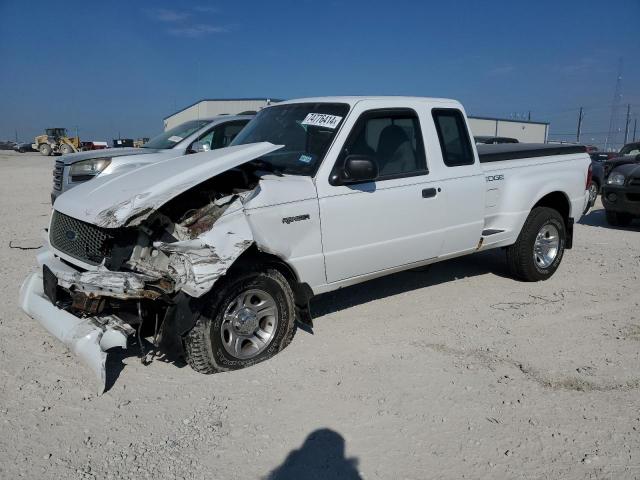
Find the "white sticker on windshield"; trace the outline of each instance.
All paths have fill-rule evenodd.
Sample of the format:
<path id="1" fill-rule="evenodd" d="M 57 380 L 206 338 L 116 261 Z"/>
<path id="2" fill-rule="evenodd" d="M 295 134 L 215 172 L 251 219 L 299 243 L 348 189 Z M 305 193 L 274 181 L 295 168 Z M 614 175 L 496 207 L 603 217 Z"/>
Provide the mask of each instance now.
<path id="1" fill-rule="evenodd" d="M 168 141 L 176 143 L 182 141 L 184 137 L 176 136 L 175 135 L 168 138 Z"/>
<path id="2" fill-rule="evenodd" d="M 307 125 L 320 127 L 324 127 L 332 129 L 336 128 L 342 119 L 342 117 L 333 115 L 316 113 L 309 113 L 302 122 L 302 125 Z"/>

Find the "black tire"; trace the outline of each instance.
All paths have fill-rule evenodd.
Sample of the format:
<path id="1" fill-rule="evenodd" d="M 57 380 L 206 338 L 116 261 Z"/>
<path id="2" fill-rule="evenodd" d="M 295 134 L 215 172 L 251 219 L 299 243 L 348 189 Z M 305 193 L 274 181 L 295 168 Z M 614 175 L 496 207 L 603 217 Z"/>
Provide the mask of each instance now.
<path id="1" fill-rule="evenodd" d="M 605 210 L 606 219 L 609 224 L 613 226 L 618 226 L 625 227 L 629 225 L 633 220 L 633 216 L 627 213 L 622 212 L 618 212 L 610 210 Z"/>
<path id="2" fill-rule="evenodd" d="M 66 154 L 70 154 L 74 151 L 72 147 L 66 144 L 64 144 L 60 147 L 60 151 L 63 155 Z"/>
<path id="3" fill-rule="evenodd" d="M 229 274 L 219 282 L 205 300 L 194 327 L 184 338 L 185 351 L 188 363 L 197 372 L 208 374 L 244 368 L 272 357 L 286 347 L 291 341 L 296 331 L 294 294 L 288 281 L 277 269 L 268 268 L 263 271 L 257 271 L 234 274 Z M 259 289 L 271 295 L 277 307 L 277 321 L 274 334 L 266 348 L 252 358 L 242 359 L 233 356 L 224 348 L 222 327 L 225 312 L 236 297 L 246 290 Z"/>
<path id="4" fill-rule="evenodd" d="M 26 151 L 26 149 L 22 148 L 21 147 L 18 151 L 20 152 L 18 153 L 25 153 Z"/>
<path id="5" fill-rule="evenodd" d="M 583 212 L 583 215 L 587 214 L 590 209 L 594 206 L 597 200 L 597 197 L 600 191 L 600 187 L 597 181 L 593 180 L 589 188 L 589 195 L 590 195 L 588 203 Z"/>
<path id="6" fill-rule="evenodd" d="M 566 243 L 566 229 L 564 221 L 558 211 L 547 207 L 536 207 L 530 213 L 515 243 L 507 248 L 507 264 L 512 275 L 520 280 L 534 282 L 548 279 L 555 273 L 562 259 Z M 541 266 L 534 257 L 534 251 L 537 235 L 544 227 L 549 225 L 555 227 L 558 232 L 559 241 L 555 257 L 549 266 Z"/>
<path id="7" fill-rule="evenodd" d="M 38 148 L 41 154 L 45 156 L 49 156 L 51 155 L 53 150 L 52 149 L 50 145 L 46 144 L 40 144 Z"/>

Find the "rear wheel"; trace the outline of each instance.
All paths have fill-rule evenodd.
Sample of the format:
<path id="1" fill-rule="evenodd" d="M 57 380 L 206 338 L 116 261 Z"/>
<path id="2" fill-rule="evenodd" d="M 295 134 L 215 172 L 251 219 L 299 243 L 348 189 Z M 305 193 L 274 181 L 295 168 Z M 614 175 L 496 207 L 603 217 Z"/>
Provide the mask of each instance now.
<path id="1" fill-rule="evenodd" d="M 39 146 L 39 150 L 42 155 L 46 156 L 50 156 L 52 152 L 52 148 L 51 147 L 49 144 L 42 144 Z"/>
<path id="2" fill-rule="evenodd" d="M 198 372 L 207 374 L 243 368 L 270 358 L 288 345 L 292 339 L 295 332 L 295 310 L 294 295 L 286 278 L 278 271 L 273 269 L 233 275 L 223 280 L 209 295 L 193 329 L 185 336 L 185 348 L 187 359 L 191 367 Z"/>
<path id="3" fill-rule="evenodd" d="M 607 221 L 610 225 L 615 226 L 623 226 L 621 227 L 627 226 L 631 223 L 633 219 L 632 215 L 628 214 L 629 213 L 618 212 L 610 210 L 605 211 Z"/>
<path id="4" fill-rule="evenodd" d="M 566 231 L 563 218 L 556 210 L 546 207 L 536 207 L 530 213 L 515 243 L 507 248 L 507 262 L 512 275 L 524 281 L 537 281 L 546 280 L 554 274 L 562 259 L 566 242 Z"/>

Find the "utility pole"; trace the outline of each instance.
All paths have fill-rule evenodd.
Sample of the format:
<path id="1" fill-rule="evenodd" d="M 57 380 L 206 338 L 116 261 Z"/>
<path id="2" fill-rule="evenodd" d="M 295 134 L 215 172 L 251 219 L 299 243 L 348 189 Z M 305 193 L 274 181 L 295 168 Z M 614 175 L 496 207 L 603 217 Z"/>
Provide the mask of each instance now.
<path id="1" fill-rule="evenodd" d="M 637 116 L 634 120 L 633 140 L 634 143 L 636 140 L 637 121 Z"/>
<path id="2" fill-rule="evenodd" d="M 628 105 L 626 118 L 625 129 L 624 144 L 627 144 L 630 122 L 630 110 L 631 106 L 629 103 Z"/>
<path id="3" fill-rule="evenodd" d="M 18 133 L 16 128 L 15 131 L 15 142 L 18 143 Z M 635 133 L 634 136 L 635 138 Z"/>
<path id="4" fill-rule="evenodd" d="M 578 121 L 577 128 L 577 132 L 576 139 L 578 143 L 580 142 L 581 130 L 583 118 L 583 107 L 580 107 Z"/>
<path id="5" fill-rule="evenodd" d="M 528 121 L 531 121 L 531 111 L 528 111 Z"/>

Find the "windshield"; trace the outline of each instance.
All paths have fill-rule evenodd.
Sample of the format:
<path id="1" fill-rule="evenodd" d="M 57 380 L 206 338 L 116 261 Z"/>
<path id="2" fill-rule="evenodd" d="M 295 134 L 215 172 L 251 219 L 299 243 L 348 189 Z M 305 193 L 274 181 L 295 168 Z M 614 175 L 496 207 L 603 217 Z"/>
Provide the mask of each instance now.
<path id="1" fill-rule="evenodd" d="M 625 146 L 620 150 L 620 154 L 625 155 L 636 155 L 640 154 L 640 143 L 636 143 L 634 144 L 629 144 Z"/>
<path id="2" fill-rule="evenodd" d="M 265 141 L 284 147 L 258 159 L 276 170 L 293 175 L 314 175 L 349 110 L 349 106 L 345 104 L 327 103 L 300 103 L 273 106 L 263 109 L 235 138 L 231 145 L 241 145 Z"/>
<path id="3" fill-rule="evenodd" d="M 148 142 L 143 145 L 143 148 L 160 149 L 171 149 L 178 143 L 201 128 L 210 123 L 210 120 L 192 120 L 179 125 L 153 138 Z"/>

